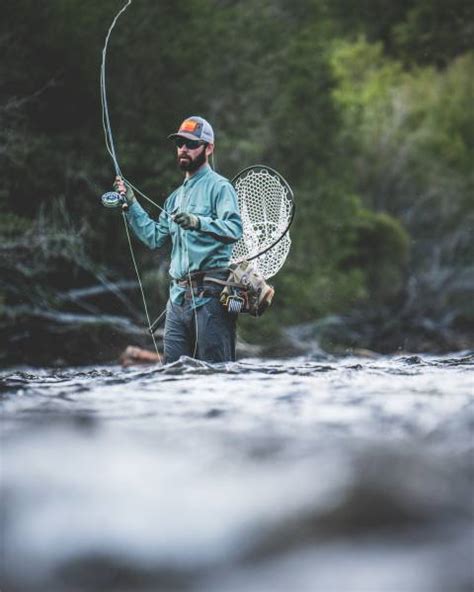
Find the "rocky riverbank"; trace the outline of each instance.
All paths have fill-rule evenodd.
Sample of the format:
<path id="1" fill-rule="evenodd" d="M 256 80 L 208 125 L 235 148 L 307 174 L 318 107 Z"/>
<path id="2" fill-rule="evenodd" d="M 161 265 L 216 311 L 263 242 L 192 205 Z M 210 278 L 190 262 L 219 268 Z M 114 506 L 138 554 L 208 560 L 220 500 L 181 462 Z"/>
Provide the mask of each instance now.
<path id="1" fill-rule="evenodd" d="M 264 341 L 258 339 L 259 335 L 255 333 L 255 341 L 239 336 L 237 350 L 239 358 L 255 356 L 274 357 L 288 357 L 307 354 L 362 355 L 374 355 L 406 352 L 415 353 L 442 353 L 474 349 L 474 334 L 470 327 L 461 328 L 451 327 L 425 319 L 395 322 L 388 316 L 379 315 L 368 318 L 359 313 L 344 316 L 330 316 L 308 323 L 281 328 L 278 338 Z M 14 318 L 3 319 L 0 323 L 0 337 L 4 347 L 0 355 L 0 365 L 4 367 L 19 365 L 44 366 L 86 365 L 116 362 L 127 346 L 131 345 L 147 349 L 153 349 L 152 340 L 144 327 L 123 316 L 58 313 L 37 311 Z M 161 327 L 156 334 L 158 349 L 162 350 L 163 331 Z"/>

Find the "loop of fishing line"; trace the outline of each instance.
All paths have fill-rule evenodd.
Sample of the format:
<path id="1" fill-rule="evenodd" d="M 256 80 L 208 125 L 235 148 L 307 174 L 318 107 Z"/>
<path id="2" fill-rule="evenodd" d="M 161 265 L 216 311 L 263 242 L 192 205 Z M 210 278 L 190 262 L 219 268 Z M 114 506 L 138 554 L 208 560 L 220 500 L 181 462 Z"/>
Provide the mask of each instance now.
<path id="1" fill-rule="evenodd" d="M 106 61 L 109 41 L 113 30 L 118 20 L 131 4 L 133 0 L 127 0 L 126 4 L 117 12 L 107 32 L 102 52 L 102 56 L 100 78 L 100 92 L 102 111 L 102 125 L 104 133 L 106 149 L 112 159 L 116 175 L 120 177 L 131 189 L 168 216 L 172 217 L 167 211 L 144 193 L 127 179 L 124 176 L 121 171 L 117 156 L 112 130 L 108 105 L 106 85 Z"/>
<path id="2" fill-rule="evenodd" d="M 151 203 L 160 210 L 170 216 L 166 210 L 147 196 L 124 177 L 121 171 L 117 156 L 112 130 L 108 106 L 106 83 L 106 63 L 108 44 L 113 30 L 118 20 L 131 4 L 133 0 L 127 0 L 126 4 L 117 12 L 107 32 L 102 52 L 102 56 L 100 76 L 100 92 L 102 112 L 102 125 L 104 133 L 106 149 L 112 160 L 117 178 L 118 176 L 135 191 L 145 199 Z M 125 228 L 127 239 L 132 261 L 138 281 L 149 331 L 160 363 L 162 362 L 160 354 L 158 350 L 151 323 L 143 285 L 134 253 L 125 213 L 122 209 L 122 216 Z"/>

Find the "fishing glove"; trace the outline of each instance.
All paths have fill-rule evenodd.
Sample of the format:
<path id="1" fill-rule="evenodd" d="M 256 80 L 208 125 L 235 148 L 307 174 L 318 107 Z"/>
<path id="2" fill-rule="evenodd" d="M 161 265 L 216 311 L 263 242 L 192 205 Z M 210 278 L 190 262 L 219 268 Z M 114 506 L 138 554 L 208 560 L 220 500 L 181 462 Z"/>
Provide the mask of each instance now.
<path id="1" fill-rule="evenodd" d="M 124 183 L 127 192 L 119 194 L 123 196 L 127 205 L 130 206 L 136 199 L 135 195 L 132 189 L 129 185 Z M 113 187 L 115 191 L 119 192 L 119 185 L 118 181 L 114 181 Z"/>
<path id="2" fill-rule="evenodd" d="M 192 229 L 197 231 L 200 227 L 200 221 L 197 215 L 181 212 L 174 216 L 174 221 L 184 229 L 187 230 Z"/>

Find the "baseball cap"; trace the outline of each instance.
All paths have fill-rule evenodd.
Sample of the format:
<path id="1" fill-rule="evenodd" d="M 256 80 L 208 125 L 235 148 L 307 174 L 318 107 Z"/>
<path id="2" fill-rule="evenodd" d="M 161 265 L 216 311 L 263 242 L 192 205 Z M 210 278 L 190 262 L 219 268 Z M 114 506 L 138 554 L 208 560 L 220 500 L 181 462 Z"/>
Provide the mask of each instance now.
<path id="1" fill-rule="evenodd" d="M 200 140 L 209 143 L 214 143 L 214 132 L 211 125 L 203 118 L 199 116 L 192 116 L 185 119 L 180 126 L 178 132 L 169 135 L 167 139 L 172 139 L 178 136 L 184 137 L 193 140 Z"/>

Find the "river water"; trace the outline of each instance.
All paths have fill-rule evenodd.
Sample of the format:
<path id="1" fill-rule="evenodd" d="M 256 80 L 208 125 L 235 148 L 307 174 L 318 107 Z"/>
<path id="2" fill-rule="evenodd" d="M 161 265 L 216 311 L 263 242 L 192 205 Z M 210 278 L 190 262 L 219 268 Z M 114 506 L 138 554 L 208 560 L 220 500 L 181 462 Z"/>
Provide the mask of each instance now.
<path id="1" fill-rule="evenodd" d="M 285 360 L 246 359 L 236 363 L 212 366 L 185 358 L 167 367 L 35 369 L 5 369 L 1 375 L 2 592 L 133 592 L 466 592 L 474 590 L 473 478 L 474 472 L 473 353 L 464 352 L 445 356 L 409 356 L 366 358 L 303 357 Z"/>

